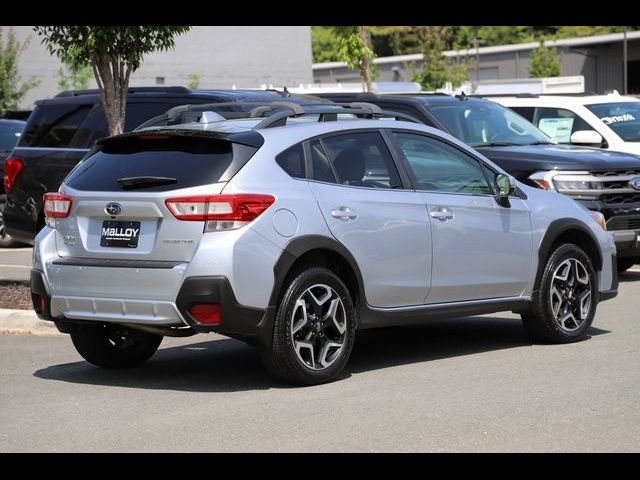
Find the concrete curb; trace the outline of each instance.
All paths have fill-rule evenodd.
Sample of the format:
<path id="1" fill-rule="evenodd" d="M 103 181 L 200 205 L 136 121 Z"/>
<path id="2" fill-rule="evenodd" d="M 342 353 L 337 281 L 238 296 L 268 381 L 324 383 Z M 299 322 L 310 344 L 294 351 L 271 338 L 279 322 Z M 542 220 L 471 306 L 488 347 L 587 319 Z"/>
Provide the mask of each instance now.
<path id="1" fill-rule="evenodd" d="M 15 334 L 53 335 L 63 335 L 56 328 L 53 322 L 45 321 L 38 319 L 34 311 L 27 310 L 0 309 L 0 335 Z"/>

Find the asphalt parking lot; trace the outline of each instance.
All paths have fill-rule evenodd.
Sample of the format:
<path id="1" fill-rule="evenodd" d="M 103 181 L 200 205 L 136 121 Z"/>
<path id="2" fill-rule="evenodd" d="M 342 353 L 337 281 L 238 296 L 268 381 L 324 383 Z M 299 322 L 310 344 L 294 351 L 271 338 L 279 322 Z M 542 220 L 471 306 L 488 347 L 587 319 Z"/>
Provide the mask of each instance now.
<path id="1" fill-rule="evenodd" d="M 32 247 L 26 247 L 24 248 L 14 248 L 6 249 L 0 248 L 0 281 L 5 280 L 29 280 L 32 257 Z"/>
<path id="2" fill-rule="evenodd" d="M 588 340 L 571 345 L 531 345 L 524 335 L 518 316 L 505 314 L 441 321 L 418 327 L 393 328 L 361 333 L 344 376 L 333 384 L 297 389 L 278 384 L 264 373 L 256 351 L 235 340 L 213 335 L 165 340 L 158 353 L 142 367 L 119 371 L 100 370 L 81 360 L 67 336 L 0 335 L 0 451 L 309 451 L 640 451 L 640 328 L 636 302 L 640 296 L 640 268 L 622 276 L 618 299 L 601 304 Z"/>

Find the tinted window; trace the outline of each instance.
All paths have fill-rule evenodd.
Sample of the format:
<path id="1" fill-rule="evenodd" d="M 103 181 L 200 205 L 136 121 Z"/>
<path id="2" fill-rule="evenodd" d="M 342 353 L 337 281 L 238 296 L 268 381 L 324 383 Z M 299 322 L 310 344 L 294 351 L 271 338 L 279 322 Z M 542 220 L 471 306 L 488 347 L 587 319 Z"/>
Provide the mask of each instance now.
<path id="1" fill-rule="evenodd" d="M 468 145 L 475 147 L 493 145 L 525 145 L 537 143 L 549 143 L 550 139 L 541 131 L 522 117 L 506 107 L 490 101 L 467 101 L 430 106 L 430 112 L 446 127 L 449 132 Z"/>
<path id="2" fill-rule="evenodd" d="M 317 140 L 310 143 L 312 170 L 313 170 L 312 177 L 315 180 L 324 182 L 337 183 L 336 177 L 326 153 L 321 143 Z"/>
<path id="3" fill-rule="evenodd" d="M 20 146 L 67 148 L 73 143 L 75 135 L 86 136 L 86 127 L 83 123 L 93 106 L 92 104 L 75 105 L 61 104 L 56 105 L 47 104 L 39 106 L 32 112 L 20 142 Z"/>
<path id="4" fill-rule="evenodd" d="M 400 132 L 395 132 L 394 136 L 402 153 L 411 167 L 416 179 L 418 189 L 422 190 L 457 193 L 480 194 L 492 194 L 491 190 L 478 161 L 458 149 L 438 140 L 425 136 Z"/>
<path id="5" fill-rule="evenodd" d="M 376 132 L 368 132 L 364 133 L 353 133 L 329 137 L 323 140 L 339 182 L 344 185 L 374 188 L 401 188 L 401 182 L 391 156 L 381 135 Z"/>
<path id="6" fill-rule="evenodd" d="M 276 161 L 280 167 L 284 169 L 290 176 L 297 178 L 305 178 L 304 158 L 302 146 L 303 145 L 299 144 L 288 149 L 276 156 Z"/>
<path id="7" fill-rule="evenodd" d="M 69 175 L 65 181 L 70 187 L 81 190 L 106 191 L 117 191 L 122 189 L 116 180 L 129 177 L 151 177 L 155 176 L 174 178 L 177 182 L 169 184 L 145 187 L 144 191 L 165 191 L 219 182 L 224 173 L 228 177 L 233 158 L 243 157 L 244 161 L 234 162 L 238 169 L 255 153 L 256 149 L 222 140 L 208 139 L 181 136 L 155 139 L 124 138 L 108 142 L 98 151 L 79 164 Z"/>
<path id="8" fill-rule="evenodd" d="M 534 117 L 533 123 L 550 137 L 559 143 L 566 144 L 571 144 L 570 138 L 572 133 L 579 130 L 594 130 L 591 126 L 579 116 L 570 110 L 559 108 L 537 107 Z"/>
<path id="9" fill-rule="evenodd" d="M 24 124 L 20 122 L 0 122 L 0 152 L 6 152 L 11 151 L 18 141 L 23 130 Z"/>

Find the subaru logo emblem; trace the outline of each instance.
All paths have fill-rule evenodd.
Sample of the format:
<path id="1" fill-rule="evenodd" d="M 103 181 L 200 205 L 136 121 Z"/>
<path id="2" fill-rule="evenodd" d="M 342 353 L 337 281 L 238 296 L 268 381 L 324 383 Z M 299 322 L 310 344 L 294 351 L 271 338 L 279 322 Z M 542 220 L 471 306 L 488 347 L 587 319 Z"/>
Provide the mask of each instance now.
<path id="1" fill-rule="evenodd" d="M 629 183 L 632 188 L 636 190 L 640 190 L 640 177 L 635 177 L 637 178 L 633 178 Z"/>
<path id="2" fill-rule="evenodd" d="M 122 208 L 120 204 L 113 202 L 108 204 L 107 204 L 105 208 L 105 212 L 109 215 L 113 216 L 118 215 L 122 212 Z"/>

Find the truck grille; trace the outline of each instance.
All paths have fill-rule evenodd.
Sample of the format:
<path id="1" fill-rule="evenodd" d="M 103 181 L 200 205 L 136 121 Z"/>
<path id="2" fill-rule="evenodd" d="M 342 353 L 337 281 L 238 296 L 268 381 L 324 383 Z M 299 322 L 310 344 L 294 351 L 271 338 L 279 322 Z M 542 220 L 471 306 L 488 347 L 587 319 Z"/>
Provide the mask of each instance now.
<path id="1" fill-rule="evenodd" d="M 640 216 L 632 216 L 629 215 L 625 216 L 619 216 L 611 218 L 607 223 L 607 230 L 635 230 L 640 229 Z"/>
<path id="2" fill-rule="evenodd" d="M 632 187 L 631 181 L 640 177 L 640 170 L 624 170 L 622 171 L 595 171 L 588 174 L 573 174 L 568 171 L 565 175 L 561 172 L 554 176 L 554 183 L 559 180 L 558 192 L 579 199 L 586 199 L 599 200 L 610 206 L 640 203 L 640 191 Z"/>

